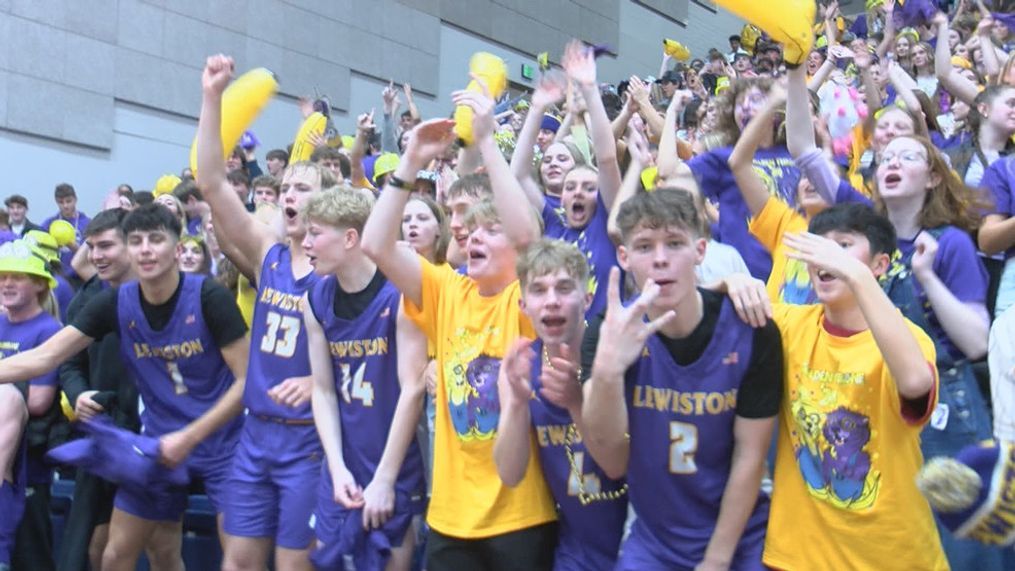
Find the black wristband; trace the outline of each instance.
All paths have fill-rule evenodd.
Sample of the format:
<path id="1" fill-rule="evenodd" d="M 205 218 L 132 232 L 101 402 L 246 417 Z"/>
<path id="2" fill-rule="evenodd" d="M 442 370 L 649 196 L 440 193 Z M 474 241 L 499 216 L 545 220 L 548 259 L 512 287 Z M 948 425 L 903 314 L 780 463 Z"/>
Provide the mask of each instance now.
<path id="1" fill-rule="evenodd" d="M 406 191 L 410 191 L 414 190 L 413 185 L 399 178 L 392 173 L 388 176 L 387 181 L 387 185 L 391 186 L 398 189 Z"/>

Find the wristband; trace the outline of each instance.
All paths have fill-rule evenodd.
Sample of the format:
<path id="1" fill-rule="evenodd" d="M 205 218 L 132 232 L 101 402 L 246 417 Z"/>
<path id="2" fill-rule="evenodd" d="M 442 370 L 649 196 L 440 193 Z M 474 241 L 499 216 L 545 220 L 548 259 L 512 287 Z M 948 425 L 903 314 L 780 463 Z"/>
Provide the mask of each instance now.
<path id="1" fill-rule="evenodd" d="M 399 178 L 393 174 L 389 174 L 387 181 L 387 185 L 404 191 L 413 191 L 415 186 Z"/>

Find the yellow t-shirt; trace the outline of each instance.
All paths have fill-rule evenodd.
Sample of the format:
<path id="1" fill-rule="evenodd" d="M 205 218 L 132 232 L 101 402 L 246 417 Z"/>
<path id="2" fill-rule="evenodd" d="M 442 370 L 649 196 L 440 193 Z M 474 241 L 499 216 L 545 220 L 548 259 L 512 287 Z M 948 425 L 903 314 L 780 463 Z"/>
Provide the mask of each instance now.
<path id="1" fill-rule="evenodd" d="M 919 445 L 921 429 L 929 417 L 906 421 L 897 388 L 869 329 L 845 338 L 830 334 L 823 325 L 824 309 L 821 305 L 796 306 L 781 304 L 776 306 L 774 318 L 782 333 L 785 365 L 785 389 L 781 411 L 771 510 L 763 561 L 766 565 L 789 571 L 821 569 L 893 569 L 948 570 L 930 507 L 915 485 L 915 477 L 923 462 Z M 907 322 L 931 368 L 936 354 L 931 339 L 914 324 Z M 927 411 L 936 407 L 937 379 Z"/>
<path id="2" fill-rule="evenodd" d="M 240 310 L 242 316 L 249 329 L 252 325 L 253 313 L 257 295 L 257 291 L 246 277 L 241 274 L 238 278 L 237 283 L 237 304 Z"/>
<path id="3" fill-rule="evenodd" d="M 405 300 L 405 314 L 420 327 L 435 346 L 438 369 L 434 447 L 433 486 L 427 521 L 438 533 L 461 538 L 483 538 L 518 530 L 556 520 L 555 506 L 541 471 L 535 439 L 530 440 L 530 460 L 522 481 L 513 488 L 502 484 L 492 456 L 499 414 L 499 402 L 496 382 L 501 359 L 511 343 L 520 336 L 535 337 L 534 328 L 519 308 L 520 288 L 517 280 L 495 296 L 481 297 L 473 280 L 457 273 L 448 265 L 435 266 L 420 256 L 422 272 L 422 308 L 417 308 L 409 299 Z"/>
<path id="4" fill-rule="evenodd" d="M 766 286 L 769 297 L 773 303 L 785 303 L 797 305 L 816 303 L 805 263 L 786 257 L 787 248 L 783 243 L 783 236 L 788 233 L 797 233 L 806 231 L 809 223 L 803 216 L 784 202 L 774 197 L 769 197 L 760 213 L 749 222 L 749 230 L 762 245 L 771 253 L 772 267 Z"/>

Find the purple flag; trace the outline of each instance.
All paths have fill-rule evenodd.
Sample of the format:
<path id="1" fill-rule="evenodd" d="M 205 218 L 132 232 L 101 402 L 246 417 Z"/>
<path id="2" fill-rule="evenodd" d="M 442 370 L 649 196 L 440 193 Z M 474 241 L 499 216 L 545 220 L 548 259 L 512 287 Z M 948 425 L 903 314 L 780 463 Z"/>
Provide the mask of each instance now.
<path id="1" fill-rule="evenodd" d="M 894 17 L 896 28 L 913 27 L 929 22 L 939 10 L 935 3 L 931 0 L 898 0 L 897 5 L 894 11 Z"/>

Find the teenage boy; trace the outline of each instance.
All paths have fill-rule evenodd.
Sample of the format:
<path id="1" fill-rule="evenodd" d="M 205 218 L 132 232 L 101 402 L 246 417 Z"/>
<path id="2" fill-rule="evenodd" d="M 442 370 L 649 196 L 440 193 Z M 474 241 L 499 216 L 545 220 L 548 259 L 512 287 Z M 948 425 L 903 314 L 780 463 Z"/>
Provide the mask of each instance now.
<path id="1" fill-rule="evenodd" d="M 0 383 L 18 382 L 50 370 L 111 332 L 120 334 L 120 356 L 137 382 L 144 406 L 141 417 L 144 433 L 159 438 L 162 461 L 171 466 L 186 464 L 192 480 L 203 481 L 206 492 L 219 514 L 224 504 L 227 470 L 241 425 L 243 379 L 246 371 L 248 340 L 242 319 L 226 288 L 200 274 L 182 274 L 178 269 L 180 221 L 170 212 L 156 203 L 137 208 L 124 219 L 123 228 L 138 280 L 104 291 L 88 303 L 75 320 L 39 347 L 7 359 L 0 369 Z M 117 492 L 110 527 L 110 535 L 102 560 L 103 571 L 133 570 L 141 550 L 150 538 L 177 537 L 186 503 L 188 489 L 171 487 L 139 489 L 121 487 Z M 180 544 L 172 546 L 159 545 L 158 549 L 175 550 L 179 567 Z"/>
<path id="2" fill-rule="evenodd" d="M 274 544 L 276 565 L 284 569 L 309 569 L 308 552 L 314 535 L 310 523 L 320 472 L 321 451 L 310 404 L 312 381 L 300 300 L 317 280 L 301 244 L 307 229 L 300 213 L 306 200 L 333 182 L 327 170 L 306 162 L 288 166 L 282 176 L 280 207 L 288 244 L 280 244 L 270 226 L 254 222 L 228 179 L 222 158 L 221 123 L 222 94 L 232 77 L 233 59 L 219 55 L 208 58 L 202 79 L 203 101 L 198 133 L 198 182 L 214 216 L 216 231 L 228 248 L 226 253 L 244 276 L 251 276 L 257 287 L 252 323 L 250 359 L 243 402 L 249 412 L 232 466 L 223 530 L 230 535 L 224 550 L 226 569 L 264 569 Z"/>
<path id="3" fill-rule="evenodd" d="M 58 207 L 58 213 L 44 220 L 41 225 L 44 231 L 48 231 L 51 224 L 57 220 L 62 220 L 71 224 L 75 230 L 75 242 L 69 246 L 61 249 L 60 261 L 68 276 L 75 280 L 79 278 L 72 268 L 71 263 L 74 253 L 81 241 L 90 219 L 89 217 L 77 209 L 77 197 L 74 187 L 66 182 L 56 185 L 54 192 L 54 199 Z M 81 281 L 75 281 L 75 285 L 79 285 Z"/>
<path id="4" fill-rule="evenodd" d="M 534 436 L 539 445 L 539 462 L 558 508 L 560 536 L 554 562 L 554 570 L 612 570 L 615 566 L 627 514 L 626 486 L 623 482 L 609 478 L 587 453 L 582 439 L 581 416 L 582 399 L 579 378 L 578 352 L 585 330 L 584 316 L 593 295 L 586 290 L 590 271 L 585 256 L 576 246 L 558 240 L 544 239 L 531 246 L 518 260 L 517 271 L 521 288 L 521 307 L 538 334 L 537 340 L 518 339 L 504 358 L 498 383 L 501 412 L 494 449 L 494 457 L 501 480 L 510 487 L 519 481 L 531 461 L 530 442 Z"/>
<path id="5" fill-rule="evenodd" d="M 425 485 L 422 457 L 414 432 L 422 409 L 425 388 L 422 374 L 428 363 L 426 338 L 400 311 L 401 295 L 361 250 L 360 237 L 372 207 L 369 199 L 353 189 L 331 189 L 315 195 L 306 205 L 305 218 L 308 229 L 303 245 L 318 274 L 324 276 L 306 295 L 304 305 L 315 389 L 313 395 L 314 417 L 327 460 L 322 471 L 317 503 L 315 531 L 318 541 L 314 562 L 324 569 L 340 568 L 343 555 L 352 556 L 358 569 L 382 569 L 406 571 L 411 567 L 415 536 L 413 519 L 422 513 Z M 356 535 L 377 532 L 383 535 L 391 553 L 371 546 L 364 550 L 353 549 Z M 344 525 L 349 518 L 355 518 L 357 525 Z"/>
<path id="6" fill-rule="evenodd" d="M 806 263 L 818 305 L 776 305 L 773 318 L 784 333 L 785 395 L 781 408 L 771 514 L 764 563 L 776 569 L 948 569 L 931 510 L 914 482 L 922 461 L 919 435 L 936 407 L 938 384 L 933 343 L 920 328 L 906 320 L 885 294 L 876 279 L 887 271 L 897 242 L 891 222 L 861 204 L 839 204 L 814 216 L 809 225 L 809 233 L 790 234 L 784 239 L 792 257 Z"/>
<path id="7" fill-rule="evenodd" d="M 540 235 L 536 214 L 517 219 L 499 218 L 510 211 L 505 204 L 522 191 L 492 137 L 496 127 L 489 97 L 460 92 L 455 94 L 456 104 L 469 105 L 475 112 L 473 124 L 474 141 L 487 168 L 496 206 L 488 200 L 473 206 L 468 220 L 467 277 L 445 265 L 437 266 L 398 244 L 400 221 L 418 171 L 446 150 L 454 138 L 453 121 L 438 119 L 422 123 L 411 130 L 405 153 L 389 179 L 364 229 L 362 248 L 388 279 L 403 293 L 407 315 L 423 330 L 435 349 L 438 373 L 433 490 L 427 518 L 431 531 L 427 545 L 427 568 L 431 571 L 470 569 L 550 569 L 556 540 L 554 504 L 536 463 L 530 463 L 516 487 L 505 486 L 499 478 L 491 455 L 499 414 L 496 381 L 500 364 L 511 342 L 519 336 L 534 337 L 533 325 L 519 310 L 520 289 L 515 272 L 517 253 Z M 531 454 L 537 454 L 533 441 Z"/>
<path id="8" fill-rule="evenodd" d="M 5 199 L 4 203 L 9 215 L 9 221 L 10 229 L 17 237 L 22 237 L 28 232 L 32 230 L 43 230 L 43 228 L 31 222 L 27 217 L 28 209 L 28 202 L 26 198 L 19 194 L 13 194 Z"/>
<path id="9" fill-rule="evenodd" d="M 79 420 L 87 420 L 104 413 L 109 415 L 116 425 L 136 432 L 140 427 L 137 406 L 138 393 L 136 385 L 120 356 L 120 337 L 113 333 L 98 339 L 85 350 L 70 358 L 59 367 L 61 387 Z M 109 525 L 117 486 L 79 469 L 75 479 L 74 495 L 57 558 L 57 569 L 80 569 L 87 563 L 94 569 L 101 569 L 102 554 L 109 536 Z M 108 288 L 115 288 L 136 278 L 121 225 L 128 211 L 115 208 L 102 211 L 92 219 L 85 231 L 85 244 L 89 261 L 97 272 L 80 289 L 67 308 L 67 319 L 72 322 L 89 301 Z M 146 553 L 153 569 L 168 569 L 178 556 L 150 548 Z M 176 539 L 165 543 L 176 546 L 180 540 Z M 154 548 L 158 543 L 148 542 Z"/>
<path id="10" fill-rule="evenodd" d="M 590 326 L 582 351 L 583 368 L 591 371 L 582 412 L 586 446 L 609 477 L 627 476 L 631 503 L 637 516 L 622 552 L 617 569 L 760 569 L 770 499 L 759 489 L 781 395 L 782 353 L 779 331 L 771 324 L 754 329 L 738 317 L 739 304 L 717 293 L 696 288 L 695 266 L 703 261 L 706 244 L 692 196 L 684 191 L 662 189 L 637 195 L 622 204 L 616 221 L 622 238 L 617 259 L 642 290 L 641 296 L 627 307 L 619 299 L 619 269 L 611 271 L 606 316 Z"/>
<path id="11" fill-rule="evenodd" d="M 0 507 L 0 569 L 11 568 L 53 569 L 51 530 L 48 526 L 49 487 L 35 484 L 45 472 L 44 466 L 29 448 L 30 418 L 45 415 L 50 409 L 57 391 L 56 372 L 42 372 L 19 387 L 0 385 Z M 0 366 L 6 366 L 6 358 L 40 345 L 60 329 L 58 320 L 42 308 L 56 284 L 41 258 L 34 256 L 28 243 L 18 240 L 0 247 L 0 339 Z"/>

